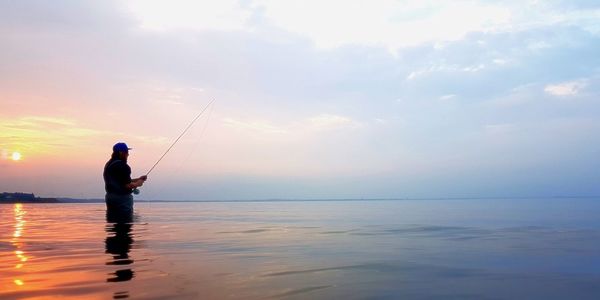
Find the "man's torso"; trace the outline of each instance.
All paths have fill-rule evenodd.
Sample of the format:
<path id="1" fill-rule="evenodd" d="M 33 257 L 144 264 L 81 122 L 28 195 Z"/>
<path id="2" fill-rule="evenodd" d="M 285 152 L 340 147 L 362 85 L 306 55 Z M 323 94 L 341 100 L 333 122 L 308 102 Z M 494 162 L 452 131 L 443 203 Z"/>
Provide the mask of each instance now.
<path id="1" fill-rule="evenodd" d="M 129 195 L 132 193 L 132 189 L 126 187 L 127 184 L 131 183 L 131 169 L 124 160 L 114 159 L 110 159 L 105 166 L 103 175 L 105 183 L 105 189 L 106 193 L 110 194 L 121 195 Z"/>

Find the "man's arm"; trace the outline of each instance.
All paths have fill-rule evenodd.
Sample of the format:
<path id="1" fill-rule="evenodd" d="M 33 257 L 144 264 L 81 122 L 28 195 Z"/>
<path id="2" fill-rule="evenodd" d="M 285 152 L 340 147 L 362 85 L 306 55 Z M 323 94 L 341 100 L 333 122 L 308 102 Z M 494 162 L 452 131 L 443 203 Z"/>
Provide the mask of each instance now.
<path id="1" fill-rule="evenodd" d="M 147 180 L 147 176 L 145 175 L 138 178 L 132 179 L 131 183 L 127 184 L 126 187 L 132 189 L 143 186 L 143 183 Z"/>
<path id="2" fill-rule="evenodd" d="M 130 189 L 134 189 L 143 185 L 143 181 L 136 179 L 134 180 L 132 180 L 131 183 L 125 185 L 126 188 Z"/>

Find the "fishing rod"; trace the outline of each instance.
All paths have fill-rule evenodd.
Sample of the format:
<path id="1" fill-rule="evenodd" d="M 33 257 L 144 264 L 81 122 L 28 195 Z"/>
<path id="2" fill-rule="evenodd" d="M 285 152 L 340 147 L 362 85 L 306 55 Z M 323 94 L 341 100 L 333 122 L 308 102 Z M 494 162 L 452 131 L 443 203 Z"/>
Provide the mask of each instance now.
<path id="1" fill-rule="evenodd" d="M 202 110 L 189 124 L 170 146 L 154 164 L 149 170 L 146 174 L 147 177 L 158 164 L 174 146 L 185 134 L 200 117 L 206 110 L 216 99 L 212 98 L 214 99 L 206 105 Z M 136 194 L 139 194 L 139 189 L 138 190 L 137 188 L 132 191 Z"/>
<path id="2" fill-rule="evenodd" d="M 170 146 L 156 162 L 150 169 L 146 174 L 147 177 L 151 172 L 173 147 L 179 140 L 191 127 L 196 121 L 206 110 L 215 100 L 214 98 L 210 103 L 207 104 L 204 108 L 192 121 L 185 129 Z"/>

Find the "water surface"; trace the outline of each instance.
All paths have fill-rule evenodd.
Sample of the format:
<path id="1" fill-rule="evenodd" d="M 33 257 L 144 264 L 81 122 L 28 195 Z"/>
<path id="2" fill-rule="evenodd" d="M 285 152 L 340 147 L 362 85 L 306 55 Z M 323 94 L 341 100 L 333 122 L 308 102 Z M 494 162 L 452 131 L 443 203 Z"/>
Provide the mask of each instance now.
<path id="1" fill-rule="evenodd" d="M 600 201 L 596 199 L 483 199 L 479 200 L 424 200 L 378 201 L 137 203 L 135 219 L 130 223 L 106 222 L 104 204 L 0 204 L 0 298 L 151 299 L 513 299 L 600 299 Z"/>

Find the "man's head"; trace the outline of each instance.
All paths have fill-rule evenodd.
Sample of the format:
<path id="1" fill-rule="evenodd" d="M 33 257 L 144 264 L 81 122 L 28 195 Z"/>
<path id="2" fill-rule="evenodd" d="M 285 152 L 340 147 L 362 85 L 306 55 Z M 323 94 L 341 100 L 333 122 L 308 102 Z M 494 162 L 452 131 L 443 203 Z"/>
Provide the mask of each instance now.
<path id="1" fill-rule="evenodd" d="M 129 154 L 129 150 L 133 149 L 131 148 L 130 148 L 123 142 L 117 142 L 113 147 L 113 157 L 117 156 L 118 157 L 121 159 L 126 160 Z"/>

